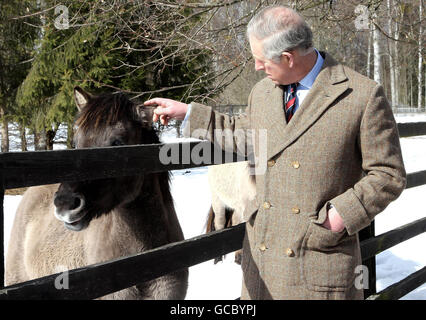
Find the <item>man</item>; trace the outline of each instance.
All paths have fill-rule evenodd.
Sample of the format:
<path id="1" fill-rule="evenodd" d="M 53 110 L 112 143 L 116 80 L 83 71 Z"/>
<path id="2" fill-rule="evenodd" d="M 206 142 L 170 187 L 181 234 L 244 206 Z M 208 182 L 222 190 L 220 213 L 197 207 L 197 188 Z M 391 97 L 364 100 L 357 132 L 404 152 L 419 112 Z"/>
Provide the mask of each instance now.
<path id="1" fill-rule="evenodd" d="M 246 115 L 241 117 L 229 117 L 213 111 L 210 107 L 192 102 L 188 112 L 188 105 L 171 100 L 158 98 L 147 101 L 146 105 L 158 104 L 153 121 L 161 120 L 164 124 L 171 118 L 183 119 L 186 115 L 190 134 L 194 135 L 200 127 L 205 130 L 207 139 L 214 140 L 214 129 L 240 129 L 267 130 L 266 152 L 267 168 L 264 174 L 256 176 L 257 198 L 244 213 L 247 220 L 242 259 L 243 281 L 242 299 L 363 299 L 363 289 L 355 282 L 361 261 L 358 232 L 369 225 L 376 215 L 404 191 L 406 180 L 397 127 L 390 107 L 379 84 L 338 63 L 327 53 L 319 52 L 312 47 L 312 34 L 304 19 L 291 9 L 279 5 L 263 9 L 250 21 L 247 31 L 256 69 L 265 71 L 267 77 L 255 85 L 250 95 Z"/>

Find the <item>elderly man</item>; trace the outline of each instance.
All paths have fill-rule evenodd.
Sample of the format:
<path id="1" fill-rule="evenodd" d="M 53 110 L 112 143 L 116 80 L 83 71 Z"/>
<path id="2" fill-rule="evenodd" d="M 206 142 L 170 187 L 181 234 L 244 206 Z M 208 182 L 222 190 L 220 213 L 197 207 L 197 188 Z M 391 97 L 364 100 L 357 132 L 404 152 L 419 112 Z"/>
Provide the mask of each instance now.
<path id="1" fill-rule="evenodd" d="M 363 289 L 356 281 L 361 260 L 358 232 L 369 225 L 376 216 L 405 189 L 406 180 L 397 127 L 390 107 L 385 97 L 382 86 L 334 60 L 330 55 L 313 48 L 311 30 L 302 17 L 292 10 L 281 6 L 264 8 L 250 21 L 247 31 L 256 70 L 263 70 L 268 76 L 255 85 L 249 97 L 246 115 L 241 117 L 231 117 L 215 112 L 212 108 L 194 102 L 189 105 L 168 99 L 157 98 L 147 101 L 146 105 L 159 104 L 155 110 L 154 121 L 160 119 L 164 124 L 171 118 L 186 119 L 190 135 L 204 129 L 206 139 L 215 140 L 214 129 L 235 129 L 267 130 L 266 150 L 267 164 L 266 173 L 256 176 L 257 198 L 244 213 L 247 220 L 242 259 L 243 281 L 242 299 L 363 299 Z"/>

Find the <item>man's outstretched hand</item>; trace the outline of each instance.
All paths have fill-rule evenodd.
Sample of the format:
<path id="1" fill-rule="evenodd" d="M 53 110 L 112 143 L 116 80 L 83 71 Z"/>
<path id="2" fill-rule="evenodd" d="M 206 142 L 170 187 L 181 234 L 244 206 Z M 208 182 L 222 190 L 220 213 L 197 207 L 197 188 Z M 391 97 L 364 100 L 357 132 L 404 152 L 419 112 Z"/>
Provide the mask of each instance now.
<path id="1" fill-rule="evenodd" d="M 188 109 L 188 105 L 171 99 L 161 98 L 154 98 L 144 102 L 144 106 L 157 105 L 157 107 L 154 111 L 153 120 L 155 123 L 159 118 L 162 125 L 167 125 L 169 120 L 172 119 L 182 120 L 184 119 Z"/>

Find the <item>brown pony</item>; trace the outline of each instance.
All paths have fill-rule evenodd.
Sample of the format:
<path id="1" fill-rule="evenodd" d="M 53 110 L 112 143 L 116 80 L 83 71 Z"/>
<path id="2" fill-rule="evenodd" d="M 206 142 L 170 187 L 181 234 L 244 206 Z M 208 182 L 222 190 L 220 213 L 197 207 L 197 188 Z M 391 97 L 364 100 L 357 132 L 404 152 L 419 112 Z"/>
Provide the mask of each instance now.
<path id="1" fill-rule="evenodd" d="M 134 254 L 184 239 L 180 225 L 176 215 L 169 185 L 169 172 L 124 177 L 33 187 L 27 190 L 17 210 L 9 244 L 6 262 L 6 285 L 17 283 L 59 272 Z M 139 144 L 159 143 L 158 137 L 152 126 L 152 109 L 135 106 L 124 94 L 104 94 L 94 97 L 77 87 L 73 92 L 79 112 L 76 122 L 75 142 L 76 148 L 99 147 Z M 184 299 L 187 291 L 188 270 L 184 269 L 112 294 L 101 298 L 106 299 Z"/>

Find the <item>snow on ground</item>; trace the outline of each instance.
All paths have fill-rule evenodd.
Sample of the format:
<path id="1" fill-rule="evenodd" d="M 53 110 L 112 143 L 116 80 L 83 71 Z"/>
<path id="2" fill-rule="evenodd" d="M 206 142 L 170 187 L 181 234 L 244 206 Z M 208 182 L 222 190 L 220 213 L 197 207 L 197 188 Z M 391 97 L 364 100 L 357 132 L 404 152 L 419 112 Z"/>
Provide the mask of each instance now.
<path id="1" fill-rule="evenodd" d="M 421 113 L 411 112 L 413 113 L 396 114 L 395 117 L 398 123 L 417 122 L 426 122 L 426 113 Z"/>
<path id="2" fill-rule="evenodd" d="M 207 178 L 207 167 L 193 169 L 173 171 L 171 185 L 177 213 L 186 238 L 190 238 L 203 233 L 210 204 L 210 196 Z M 242 279 L 241 268 L 233 262 L 233 254 L 228 254 L 223 262 L 214 265 L 212 260 L 200 264 L 190 268 L 187 299 L 201 300 L 210 299 L 235 299 L 240 296 Z M 423 248 L 426 241 L 426 232 L 383 252 L 376 256 L 377 272 L 377 290 L 379 291 L 394 283 L 399 281 L 426 265 L 426 252 Z M 376 217 L 376 236 L 383 233 L 426 216 L 423 211 L 426 206 L 426 185 L 405 190 L 399 198 L 388 206 L 385 211 Z M 426 170 L 426 136 L 400 139 L 407 173 L 423 170 Z M 5 220 L 5 246 L 8 241 L 15 211 L 22 196 L 5 196 L 4 204 Z M 426 300 L 426 283 L 401 299 L 413 299 Z M 396 117 L 398 122 L 421 121 L 426 121 L 426 115 L 414 117 L 409 115 Z M 174 132 L 168 132 L 161 138 L 165 142 L 174 142 L 179 140 L 173 137 Z"/>

